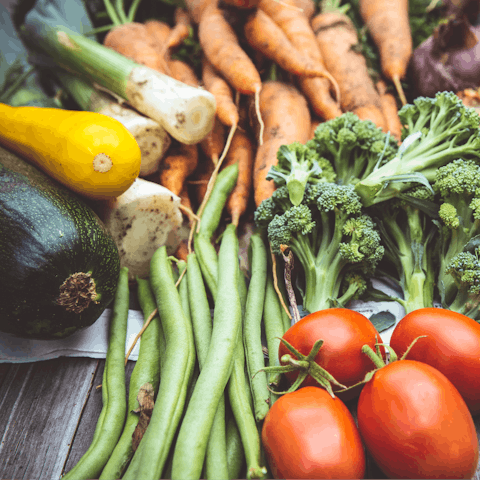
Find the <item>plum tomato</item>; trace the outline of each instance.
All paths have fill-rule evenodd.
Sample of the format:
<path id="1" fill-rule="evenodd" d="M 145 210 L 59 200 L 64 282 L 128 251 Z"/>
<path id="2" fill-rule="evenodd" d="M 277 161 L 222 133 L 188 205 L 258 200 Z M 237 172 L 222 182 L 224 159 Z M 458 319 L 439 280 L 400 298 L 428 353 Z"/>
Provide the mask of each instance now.
<path id="1" fill-rule="evenodd" d="M 374 351 L 377 338 L 378 344 L 382 342 L 380 335 L 367 317 L 360 313 L 353 310 L 342 308 L 331 308 L 309 314 L 293 325 L 283 336 L 296 350 L 304 355 L 308 355 L 316 341 L 320 339 L 324 340 L 323 344 L 315 358 L 316 363 L 331 374 L 338 382 L 349 387 L 362 381 L 366 373 L 374 369 L 371 360 L 361 352 L 362 345 L 368 344 Z M 338 394 L 342 400 L 347 401 L 359 395 L 360 387 Z M 311 376 L 307 376 L 300 386 L 318 386 L 317 382 Z M 290 384 L 293 384 L 299 373 L 295 371 L 285 373 Z M 279 349 L 279 358 L 290 352 L 282 342 Z M 337 394 L 338 386 L 333 386 L 333 391 Z"/>
<path id="2" fill-rule="evenodd" d="M 456 387 L 464 399 L 473 416 L 480 413 L 480 324 L 468 317 L 459 313 L 440 308 L 422 308 L 411 312 L 401 319 L 393 331 L 390 344 L 394 351 L 400 356 L 405 352 L 414 339 L 424 334 L 427 338 L 421 338 L 415 343 L 407 354 L 406 359 L 415 360 L 429 364 L 443 373 Z"/>
<path id="3" fill-rule="evenodd" d="M 265 418 L 261 434 L 262 442 L 270 468 L 274 478 L 317 479 L 364 479 L 366 464 L 365 453 L 357 427 L 351 413 L 339 398 L 333 398 L 325 389 L 318 387 L 304 387 L 294 392 L 283 395 L 273 404 Z"/>
<path id="4" fill-rule="evenodd" d="M 412 360 L 398 360 L 376 371 L 373 376 L 365 385 L 360 394 L 357 407 L 358 428 L 367 449 L 378 465 L 389 478 L 413 479 L 462 478 L 472 478 L 478 463 L 478 441 L 473 419 L 464 400 L 451 382 L 439 371 L 433 367 L 424 363 Z"/>

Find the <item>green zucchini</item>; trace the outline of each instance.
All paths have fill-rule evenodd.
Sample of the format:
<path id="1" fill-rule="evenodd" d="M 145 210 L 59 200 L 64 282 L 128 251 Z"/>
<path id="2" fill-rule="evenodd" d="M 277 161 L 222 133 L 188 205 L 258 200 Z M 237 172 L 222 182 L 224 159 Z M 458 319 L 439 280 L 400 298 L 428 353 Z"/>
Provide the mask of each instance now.
<path id="1" fill-rule="evenodd" d="M 120 269 L 119 253 L 114 240 L 93 210 L 79 197 L 12 152 L 0 147 L 0 331 L 26 338 L 43 339 L 63 338 L 93 324 L 113 299 L 117 285 Z"/>

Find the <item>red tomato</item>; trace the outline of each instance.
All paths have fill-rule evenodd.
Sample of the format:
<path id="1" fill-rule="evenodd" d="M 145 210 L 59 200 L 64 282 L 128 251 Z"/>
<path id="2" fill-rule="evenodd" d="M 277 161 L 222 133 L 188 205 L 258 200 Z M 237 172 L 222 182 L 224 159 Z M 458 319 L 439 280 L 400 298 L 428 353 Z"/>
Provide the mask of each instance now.
<path id="1" fill-rule="evenodd" d="M 366 447 L 379 466 L 389 478 L 416 479 L 451 478 L 472 478 L 478 462 L 478 440 L 473 420 L 466 404 L 453 384 L 439 371 L 427 364 L 410 360 L 401 360 L 392 363 L 378 370 L 370 381 L 366 383 L 359 397 L 357 409 L 358 426 Z"/>
<path id="2" fill-rule="evenodd" d="M 325 389 L 316 387 L 305 387 L 296 391 L 282 396 L 272 406 L 265 418 L 262 430 L 262 441 L 271 471 L 275 478 L 318 479 L 364 479 L 366 463 L 364 450 L 356 424 L 349 410 L 340 399 L 331 397 Z"/>
<path id="3" fill-rule="evenodd" d="M 361 353 L 362 346 L 367 344 L 375 350 L 376 336 L 378 343 L 382 342 L 381 337 L 369 319 L 360 313 L 349 309 L 341 308 L 331 308 L 307 315 L 291 327 L 282 337 L 304 355 L 308 355 L 317 340 L 323 338 L 324 342 L 315 359 L 316 363 L 329 372 L 337 381 L 346 386 L 351 386 L 363 380 L 365 374 L 375 368 L 374 364 L 365 354 Z M 359 395 L 360 388 L 343 393 L 339 393 L 340 398 L 346 401 Z M 318 386 L 317 382 L 308 375 L 301 386 Z M 291 385 L 298 376 L 298 372 L 290 372 L 285 374 Z M 281 342 L 279 350 L 279 359 L 285 354 L 290 352 Z M 334 387 L 335 392 L 339 387 Z"/>
<path id="4" fill-rule="evenodd" d="M 468 317 L 449 310 L 438 308 L 422 308 L 407 314 L 397 325 L 393 331 L 390 344 L 399 357 L 405 352 L 414 339 L 421 335 L 427 335 L 427 338 L 420 338 L 407 355 L 407 359 L 420 361 L 429 364 L 443 373 L 456 387 L 464 399 L 473 415 L 480 413 L 480 324 Z"/>

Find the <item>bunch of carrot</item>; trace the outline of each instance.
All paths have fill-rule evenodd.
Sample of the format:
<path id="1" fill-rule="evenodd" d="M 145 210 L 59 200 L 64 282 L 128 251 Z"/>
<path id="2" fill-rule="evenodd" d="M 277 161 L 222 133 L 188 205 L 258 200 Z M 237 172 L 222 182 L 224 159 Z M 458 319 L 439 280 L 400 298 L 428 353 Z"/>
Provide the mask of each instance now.
<path id="1" fill-rule="evenodd" d="M 227 204 L 228 213 L 236 226 L 249 209 L 250 202 L 256 205 L 271 195 L 275 184 L 266 178 L 269 168 L 277 162 L 276 154 L 280 145 L 297 141 L 304 142 L 311 138 L 315 127 L 319 122 L 337 117 L 346 111 L 352 111 L 363 119 L 369 119 L 399 139 L 401 132 L 396 98 L 387 88 L 385 81 L 373 81 L 359 48 L 357 31 L 345 12 L 349 4 L 341 5 L 343 0 L 320 0 L 319 7 L 311 0 L 186 0 L 183 7 L 175 8 L 172 24 L 151 18 L 143 23 L 134 21 L 133 15 L 118 14 L 116 24 L 105 37 L 104 45 L 182 82 L 208 90 L 216 99 L 216 122 L 209 135 L 198 144 L 189 145 L 173 142 L 162 163 L 159 171 L 150 177 L 181 197 L 185 210 L 191 212 L 190 222 L 201 221 L 202 206 L 207 200 L 216 176 L 223 167 L 236 163 L 240 166 L 237 184 Z M 394 82 L 400 101 L 405 102 L 400 80 L 404 77 L 411 52 L 411 42 L 408 24 L 408 6 L 407 1 L 359 0 L 359 7 L 366 26 L 379 48 L 385 80 Z M 198 40 L 202 52 L 201 67 L 196 69 L 186 62 L 171 56 L 192 33 Z M 237 18 L 234 24 L 229 19 L 233 17 Z"/>

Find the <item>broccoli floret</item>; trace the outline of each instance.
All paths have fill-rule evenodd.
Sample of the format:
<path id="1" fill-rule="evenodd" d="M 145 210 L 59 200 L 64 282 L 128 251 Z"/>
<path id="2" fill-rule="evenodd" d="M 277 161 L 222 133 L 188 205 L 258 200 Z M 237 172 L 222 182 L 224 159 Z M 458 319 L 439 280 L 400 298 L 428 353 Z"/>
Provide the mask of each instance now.
<path id="1" fill-rule="evenodd" d="M 452 92 L 438 92 L 434 98 L 420 97 L 400 109 L 399 116 L 404 128 L 402 134 L 403 141 L 396 156 L 356 184 L 356 190 L 366 207 L 389 199 L 410 188 L 413 183 L 421 183 L 428 186 L 434 180 L 437 169 L 458 158 L 469 159 L 480 159 L 480 117 L 474 109 L 466 107 L 460 99 Z"/>
<path id="2" fill-rule="evenodd" d="M 425 186 L 411 188 L 399 197 L 391 199 L 369 209 L 378 223 L 382 242 L 385 246 L 385 254 L 383 264 L 378 270 L 379 274 L 387 277 L 397 283 L 403 294 L 400 298 L 396 297 L 390 298 L 401 304 L 407 313 L 416 309 L 433 306 L 434 290 L 437 267 L 435 256 L 437 247 L 438 229 L 435 220 L 438 216 L 438 207 L 434 201 L 434 194 Z"/>
<path id="3" fill-rule="evenodd" d="M 331 182 L 335 181 L 335 173 L 332 166 L 328 160 L 322 157 L 308 144 L 303 144 L 299 142 L 294 142 L 288 145 L 282 145 L 277 152 L 277 164 L 271 167 L 266 178 L 268 180 L 273 180 L 276 186 L 286 185 L 289 193 L 291 202 L 295 205 L 299 205 L 303 197 L 306 183 Z"/>
<path id="4" fill-rule="evenodd" d="M 440 267 L 438 275 L 438 286 L 442 304 L 450 304 L 456 295 L 457 287 L 453 277 L 447 273 L 446 269 L 454 257 L 462 251 L 469 240 L 480 233 L 480 221 L 478 213 L 480 190 L 480 166 L 473 160 L 457 159 L 438 169 L 433 186 L 434 191 L 438 192 L 440 205 L 439 215 L 442 226 L 440 240 Z"/>
<path id="5" fill-rule="evenodd" d="M 364 276 L 356 272 L 347 272 L 342 280 L 341 291 L 342 296 L 337 299 L 338 305 L 345 305 L 351 300 L 356 300 L 361 298 L 363 294 L 367 291 L 368 287 L 368 283 Z"/>
<path id="6" fill-rule="evenodd" d="M 309 143 L 319 155 L 326 158 L 333 166 L 336 173 L 336 183 L 343 184 L 354 184 L 371 173 L 377 164 L 381 164 L 393 158 L 397 154 L 398 146 L 394 138 L 386 134 L 370 120 L 361 120 L 351 112 L 346 112 L 340 116 L 320 124 L 317 128 L 313 139 Z"/>
<path id="7" fill-rule="evenodd" d="M 451 276 L 457 288 L 455 296 L 452 302 L 446 307 L 452 310 L 464 314 L 474 319 L 478 319 L 480 306 L 480 262 L 479 258 L 480 250 L 477 246 L 474 252 L 464 251 L 457 254 L 452 259 L 445 269 L 446 274 Z"/>
<path id="8" fill-rule="evenodd" d="M 298 277 L 299 285 L 303 298 L 303 308 L 310 312 L 345 304 L 352 298 L 364 292 L 365 288 L 359 284 L 341 291 L 344 281 L 352 283 L 353 275 L 357 275 L 365 279 L 372 275 L 383 254 L 383 247 L 380 243 L 380 236 L 371 217 L 363 212 L 359 197 L 355 194 L 353 185 L 339 185 L 335 183 L 326 182 L 311 185 L 307 183 L 302 202 L 297 206 L 285 199 L 286 185 L 277 189 L 274 195 L 260 204 L 255 213 L 255 220 L 258 226 L 267 227 L 268 240 L 274 253 L 279 255 L 283 246 L 288 246 L 301 265 L 303 274 Z"/>

